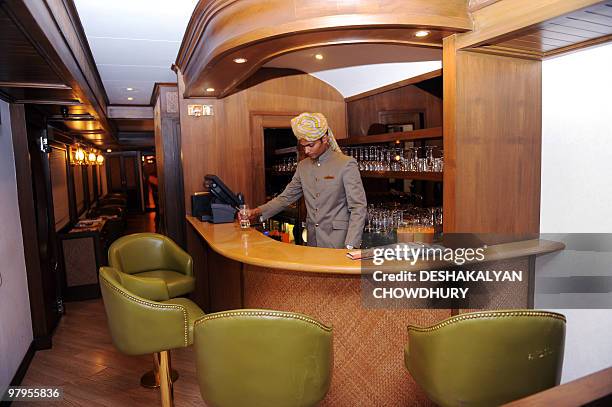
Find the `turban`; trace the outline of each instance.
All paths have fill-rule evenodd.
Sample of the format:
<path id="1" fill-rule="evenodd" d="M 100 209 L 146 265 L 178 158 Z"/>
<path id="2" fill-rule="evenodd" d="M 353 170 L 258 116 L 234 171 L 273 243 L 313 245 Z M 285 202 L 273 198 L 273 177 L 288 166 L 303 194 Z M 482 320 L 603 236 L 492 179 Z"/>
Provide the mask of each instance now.
<path id="1" fill-rule="evenodd" d="M 333 151 L 341 151 L 336 141 L 324 115 L 320 113 L 307 113 L 307 112 L 299 115 L 291 120 L 292 129 L 295 135 L 298 140 L 305 140 L 312 142 L 320 139 L 324 136 L 328 134 L 329 144 Z"/>

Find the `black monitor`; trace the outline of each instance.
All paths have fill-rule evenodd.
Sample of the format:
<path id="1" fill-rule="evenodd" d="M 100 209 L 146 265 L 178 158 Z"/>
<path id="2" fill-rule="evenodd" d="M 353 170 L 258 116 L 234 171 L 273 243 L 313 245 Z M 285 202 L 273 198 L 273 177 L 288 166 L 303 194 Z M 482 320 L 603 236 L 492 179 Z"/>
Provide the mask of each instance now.
<path id="1" fill-rule="evenodd" d="M 243 204 L 237 195 L 232 192 L 216 175 L 212 174 L 207 174 L 204 181 L 204 185 L 209 192 L 221 203 L 229 205 L 236 208 Z"/>

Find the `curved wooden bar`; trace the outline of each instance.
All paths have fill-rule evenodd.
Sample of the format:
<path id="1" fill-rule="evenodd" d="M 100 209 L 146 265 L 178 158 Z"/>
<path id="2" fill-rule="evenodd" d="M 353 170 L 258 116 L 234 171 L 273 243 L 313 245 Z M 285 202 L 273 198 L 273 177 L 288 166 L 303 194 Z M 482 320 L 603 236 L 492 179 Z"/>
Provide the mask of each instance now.
<path id="1" fill-rule="evenodd" d="M 209 312 L 238 308 L 272 309 L 304 313 L 334 328 L 334 370 L 331 390 L 322 405 L 329 406 L 382 405 L 394 406 L 407 405 L 433 405 L 403 367 L 403 349 L 407 341 L 406 326 L 410 324 L 424 326 L 432 325 L 454 314 L 458 310 L 444 309 L 376 309 L 363 307 L 362 299 L 360 262 L 347 259 L 345 250 L 297 246 L 275 241 L 254 230 L 241 230 L 237 224 L 209 224 L 188 216 L 189 252 L 194 256 L 198 302 Z M 556 242 L 533 240 L 491 246 L 487 260 L 501 261 L 501 267 L 529 269 L 531 256 L 562 250 L 564 245 Z M 525 308 L 529 306 L 527 281 L 524 285 L 506 288 L 494 293 L 491 308 Z M 423 265 L 418 263 L 413 268 L 418 269 Z"/>
<path id="2" fill-rule="evenodd" d="M 176 63 L 185 77 L 185 97 L 210 96 L 222 97 L 226 95 L 268 61 L 277 56 L 300 49 L 330 45 L 350 43 L 389 43 L 441 47 L 443 36 L 472 29 L 466 2 L 461 0 L 423 0 L 407 2 L 399 0 L 382 1 L 374 0 L 355 2 L 320 0 L 273 0 L 263 3 L 258 0 L 201 0 L 195 10 L 184 37 Z M 425 39 L 415 37 L 414 32 L 425 28 L 431 30 L 431 35 Z M 247 58 L 247 63 L 238 65 L 233 62 L 236 57 Z M 205 88 L 215 88 L 214 92 L 206 93 Z"/>
<path id="3" fill-rule="evenodd" d="M 347 258 L 345 249 L 337 249 L 319 248 L 282 243 L 267 237 L 254 229 L 242 230 L 236 223 L 215 225 L 208 223 L 202 222 L 188 215 L 187 219 L 200 236 L 204 238 L 213 250 L 224 257 L 239 262 L 250 265 L 283 270 L 331 274 L 361 275 L 361 263 Z M 565 249 L 564 244 L 552 241 L 533 239 L 524 241 L 489 246 L 485 252 L 486 261 L 501 261 L 549 253 Z M 417 261 L 414 265 L 407 265 L 401 269 L 408 271 L 421 270 L 426 266 L 422 263 Z M 426 267 L 449 266 L 451 262 L 429 262 Z"/>

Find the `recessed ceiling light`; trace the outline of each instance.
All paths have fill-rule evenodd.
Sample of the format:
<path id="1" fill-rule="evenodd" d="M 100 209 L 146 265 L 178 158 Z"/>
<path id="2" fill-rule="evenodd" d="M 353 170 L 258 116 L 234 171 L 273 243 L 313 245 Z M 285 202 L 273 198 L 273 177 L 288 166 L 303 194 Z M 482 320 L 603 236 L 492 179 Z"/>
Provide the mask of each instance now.
<path id="1" fill-rule="evenodd" d="M 214 92 L 215 90 L 214 88 L 210 87 L 208 88 L 206 88 L 206 92 Z"/>
<path id="2" fill-rule="evenodd" d="M 315 57 L 317 60 L 321 60 L 323 59 L 323 55 L 321 54 L 316 54 Z"/>
<path id="3" fill-rule="evenodd" d="M 425 37 L 429 35 L 430 33 L 429 31 L 423 30 L 419 30 L 421 31 L 417 31 L 415 34 L 416 37 Z"/>
<path id="4" fill-rule="evenodd" d="M 128 97 L 127 99 L 128 101 L 132 101 L 133 99 L 133 97 Z"/>
<path id="5" fill-rule="evenodd" d="M 111 150 L 110 148 L 106 150 L 107 153 L 111 153 L 112 152 L 112 148 Z"/>
<path id="6" fill-rule="evenodd" d="M 234 62 L 239 64 L 246 63 L 247 61 L 247 59 L 245 58 L 237 58 L 233 59 Z"/>
<path id="7" fill-rule="evenodd" d="M 131 87 L 127 87 L 126 90 L 128 91 L 132 91 L 135 90 Z"/>

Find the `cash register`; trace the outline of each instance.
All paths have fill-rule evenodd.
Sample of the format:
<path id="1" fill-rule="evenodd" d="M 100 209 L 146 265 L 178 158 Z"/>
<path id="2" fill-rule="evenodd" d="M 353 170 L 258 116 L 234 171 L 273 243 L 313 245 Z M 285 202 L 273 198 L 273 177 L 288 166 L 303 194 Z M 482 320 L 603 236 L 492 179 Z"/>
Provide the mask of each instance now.
<path id="1" fill-rule="evenodd" d="M 217 175 L 209 174 L 204 177 L 204 183 L 205 191 L 192 195 L 192 216 L 198 218 L 203 221 L 207 221 L 213 223 L 228 223 L 233 222 L 240 205 L 244 204 L 244 199 L 241 193 L 235 194 L 225 185 Z"/>

